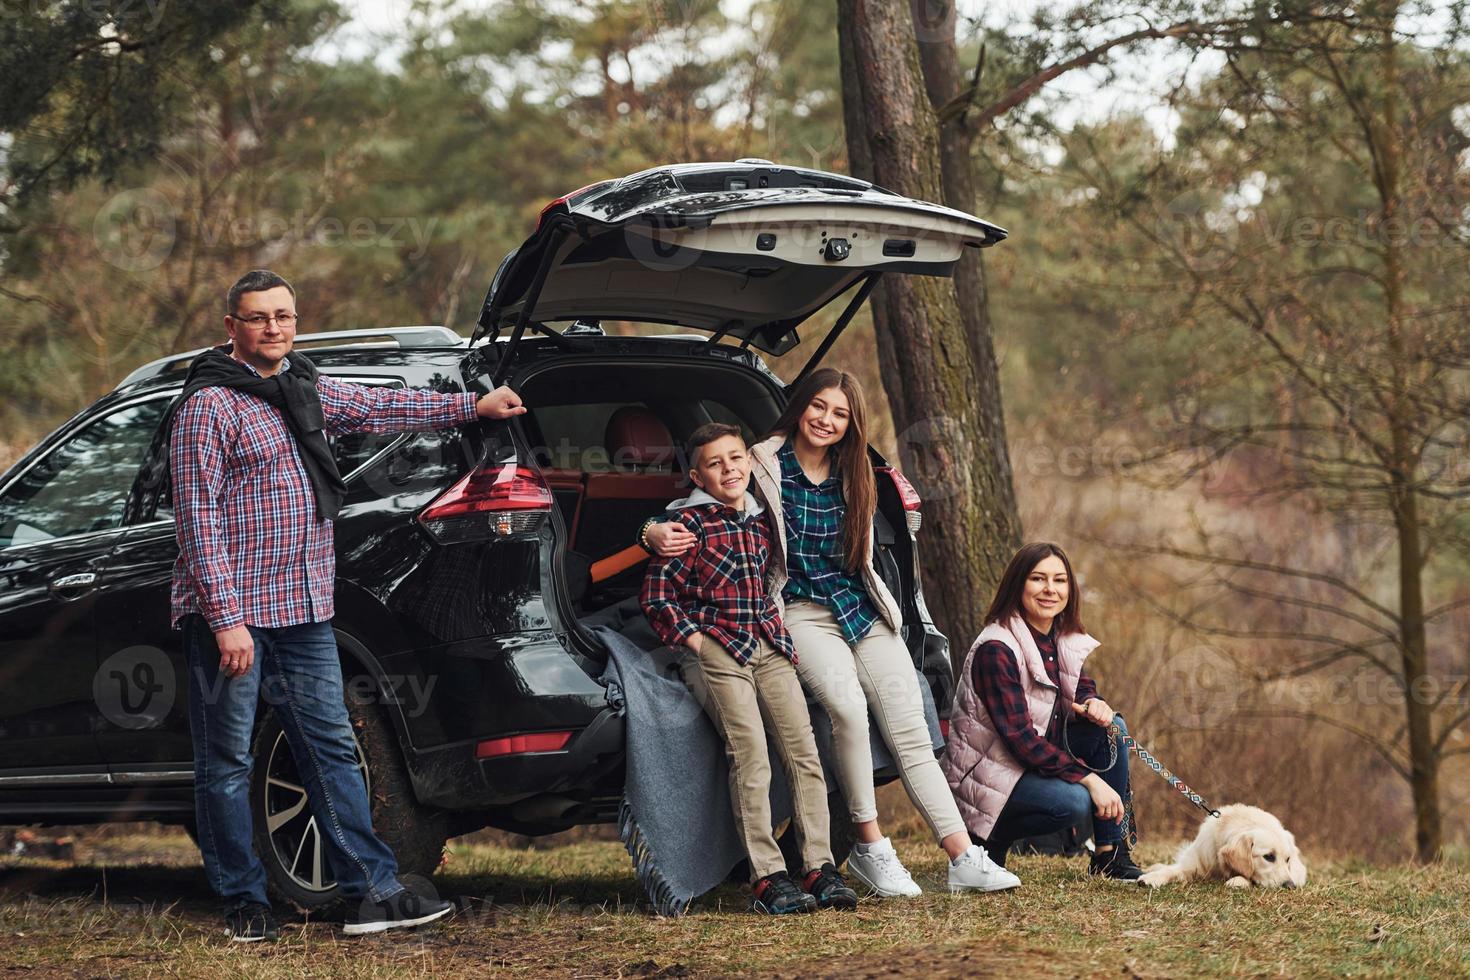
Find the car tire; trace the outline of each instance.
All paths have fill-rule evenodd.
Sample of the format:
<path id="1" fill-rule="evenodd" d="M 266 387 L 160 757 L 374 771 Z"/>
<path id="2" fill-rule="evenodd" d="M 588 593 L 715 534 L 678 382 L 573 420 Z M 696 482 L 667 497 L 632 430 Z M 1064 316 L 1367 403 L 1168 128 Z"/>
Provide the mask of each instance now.
<path id="1" fill-rule="evenodd" d="M 266 869 L 268 885 L 274 896 L 303 910 L 319 909 L 338 901 L 340 893 L 280 722 L 272 710 L 264 715 L 255 735 L 251 803 L 256 849 Z M 440 863 L 447 838 L 447 814 L 421 806 L 415 799 L 393 729 L 376 705 L 348 702 L 348 711 L 358 749 L 359 766 L 369 789 L 373 828 L 396 855 L 400 875 L 431 875 Z"/>

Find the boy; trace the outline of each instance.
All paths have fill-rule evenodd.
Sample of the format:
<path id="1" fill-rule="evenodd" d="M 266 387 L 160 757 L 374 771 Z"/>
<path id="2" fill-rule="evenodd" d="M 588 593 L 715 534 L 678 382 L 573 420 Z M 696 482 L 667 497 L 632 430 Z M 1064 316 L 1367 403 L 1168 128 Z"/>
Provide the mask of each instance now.
<path id="1" fill-rule="evenodd" d="M 771 914 L 807 912 L 822 908 L 854 909 L 858 901 L 831 861 L 826 788 L 802 689 L 794 668 L 795 654 L 766 583 L 771 531 L 762 506 L 748 490 L 751 462 L 739 427 L 711 422 L 692 433 L 687 449 L 694 494 L 668 508 L 698 539 L 696 547 L 676 557 L 653 559 L 640 596 L 644 612 L 664 644 L 688 649 L 682 665 L 683 680 L 704 708 L 725 744 L 732 806 L 737 829 L 750 861 L 755 911 Z M 774 742 L 789 779 L 798 840 L 805 869 L 800 886 L 790 878 L 772 830 L 767 735 Z"/>

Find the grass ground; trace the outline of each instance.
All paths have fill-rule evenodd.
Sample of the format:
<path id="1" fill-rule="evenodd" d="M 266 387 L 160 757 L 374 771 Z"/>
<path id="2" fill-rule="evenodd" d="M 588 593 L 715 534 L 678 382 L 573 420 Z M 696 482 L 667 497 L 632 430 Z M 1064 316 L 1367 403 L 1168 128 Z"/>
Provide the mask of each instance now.
<path id="1" fill-rule="evenodd" d="M 720 889 L 679 920 L 658 919 L 642 908 L 626 855 L 616 842 L 587 841 L 545 851 L 479 844 L 458 845 L 432 884 L 462 907 L 453 921 L 416 932 L 345 941 L 332 923 L 295 917 L 278 945 L 241 947 L 227 943 L 192 846 L 184 836 L 152 833 L 81 842 L 72 861 L 0 857 L 0 975 L 273 977 L 688 976 L 753 973 L 783 977 L 1170 977 L 1235 975 L 1470 976 L 1470 874 L 1464 866 L 1370 868 L 1356 865 L 1316 865 L 1306 889 L 1293 892 L 1230 891 L 1215 883 L 1152 892 L 1087 879 L 1082 861 L 1032 857 L 1011 859 L 1025 886 L 1014 893 L 953 897 L 941 891 L 943 868 L 939 851 L 916 839 L 898 840 L 900 852 L 927 893 L 914 901 L 864 902 L 857 912 L 772 920 L 746 913 L 740 888 Z M 1163 849 L 1145 849 L 1143 858 L 1162 858 Z"/>

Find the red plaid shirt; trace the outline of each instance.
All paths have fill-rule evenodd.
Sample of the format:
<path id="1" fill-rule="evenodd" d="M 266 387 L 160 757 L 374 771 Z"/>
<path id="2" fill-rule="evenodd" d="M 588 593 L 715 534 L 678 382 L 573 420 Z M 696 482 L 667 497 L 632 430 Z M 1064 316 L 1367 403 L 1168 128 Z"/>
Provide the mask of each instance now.
<path id="1" fill-rule="evenodd" d="M 244 624 L 267 628 L 326 621 L 334 615 L 335 558 L 332 521 L 317 519 L 313 492 L 295 442 L 280 411 L 263 400 L 226 387 L 212 387 L 198 391 L 179 408 L 171 437 L 170 458 L 175 520 L 180 552 L 174 567 L 171 594 L 171 620 L 175 626 L 184 615 L 198 611 L 216 631 Z M 327 433 L 412 431 L 448 427 L 476 419 L 476 396 L 347 384 L 321 374 L 317 383 Z"/>
<path id="2" fill-rule="evenodd" d="M 1014 757 L 1025 767 L 1043 776 L 1056 777 L 1072 782 L 1080 782 L 1090 771 L 1062 747 L 1063 714 L 1074 702 L 1080 704 L 1098 696 L 1095 682 L 1085 672 L 1079 676 L 1075 697 L 1070 701 L 1058 693 L 1045 738 L 1037 734 L 1033 726 L 1021 681 L 1016 655 L 1002 642 L 991 640 L 977 650 L 972 662 L 972 683 L 998 733 Z M 1055 642 L 1052 637 L 1031 629 L 1050 682 L 1059 686 L 1059 669 Z"/>
<path id="3" fill-rule="evenodd" d="M 743 666 L 756 653 L 762 636 L 795 663 L 796 657 L 790 636 L 782 623 L 766 583 L 771 547 L 771 536 L 767 514 L 752 515 L 721 504 L 711 503 L 685 508 L 674 518 L 698 537 L 695 547 L 678 556 L 653 559 L 648 567 L 640 598 L 641 606 L 659 638 L 668 646 L 683 646 L 688 637 L 702 632 L 725 648 Z"/>

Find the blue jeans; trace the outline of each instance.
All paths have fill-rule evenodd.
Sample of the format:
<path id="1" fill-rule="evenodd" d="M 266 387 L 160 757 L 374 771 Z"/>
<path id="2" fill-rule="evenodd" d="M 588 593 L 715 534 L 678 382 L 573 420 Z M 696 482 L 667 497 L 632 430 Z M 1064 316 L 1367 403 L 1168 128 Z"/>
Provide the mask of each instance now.
<path id="1" fill-rule="evenodd" d="M 265 869 L 252 847 L 252 814 L 249 794 L 253 761 L 251 743 L 258 701 L 262 693 L 280 720 L 308 796 L 330 867 L 346 899 L 382 901 L 400 890 L 395 856 L 372 830 L 369 799 L 358 767 L 355 745 L 345 704 L 337 646 L 329 621 L 278 628 L 248 627 L 255 642 L 255 659 L 248 674 L 233 679 L 219 670 L 220 656 L 213 633 L 203 617 L 192 613 L 182 622 L 189 675 L 189 712 L 195 764 L 195 800 L 198 840 L 210 886 L 228 902 L 244 901 L 267 902 Z"/>
<path id="2" fill-rule="evenodd" d="M 1028 771 L 1021 776 L 1004 807 L 987 842 L 987 848 L 993 855 L 1002 853 L 1014 840 L 1056 832 L 1080 824 L 1092 816 L 1095 843 L 1102 846 L 1119 844 L 1123 839 L 1121 821 L 1101 820 L 1094 816 L 1090 793 L 1080 784 Z M 1074 756 L 1095 770 L 1104 767 L 1109 763 L 1109 738 L 1105 728 L 1086 721 L 1074 720 L 1067 727 L 1067 737 Z M 1107 771 L 1096 773 L 1127 803 L 1129 799 L 1128 776 L 1128 747 L 1118 739 L 1116 763 Z M 1127 729 L 1122 714 L 1116 714 L 1114 720 L 1121 733 L 1127 735 Z"/>

